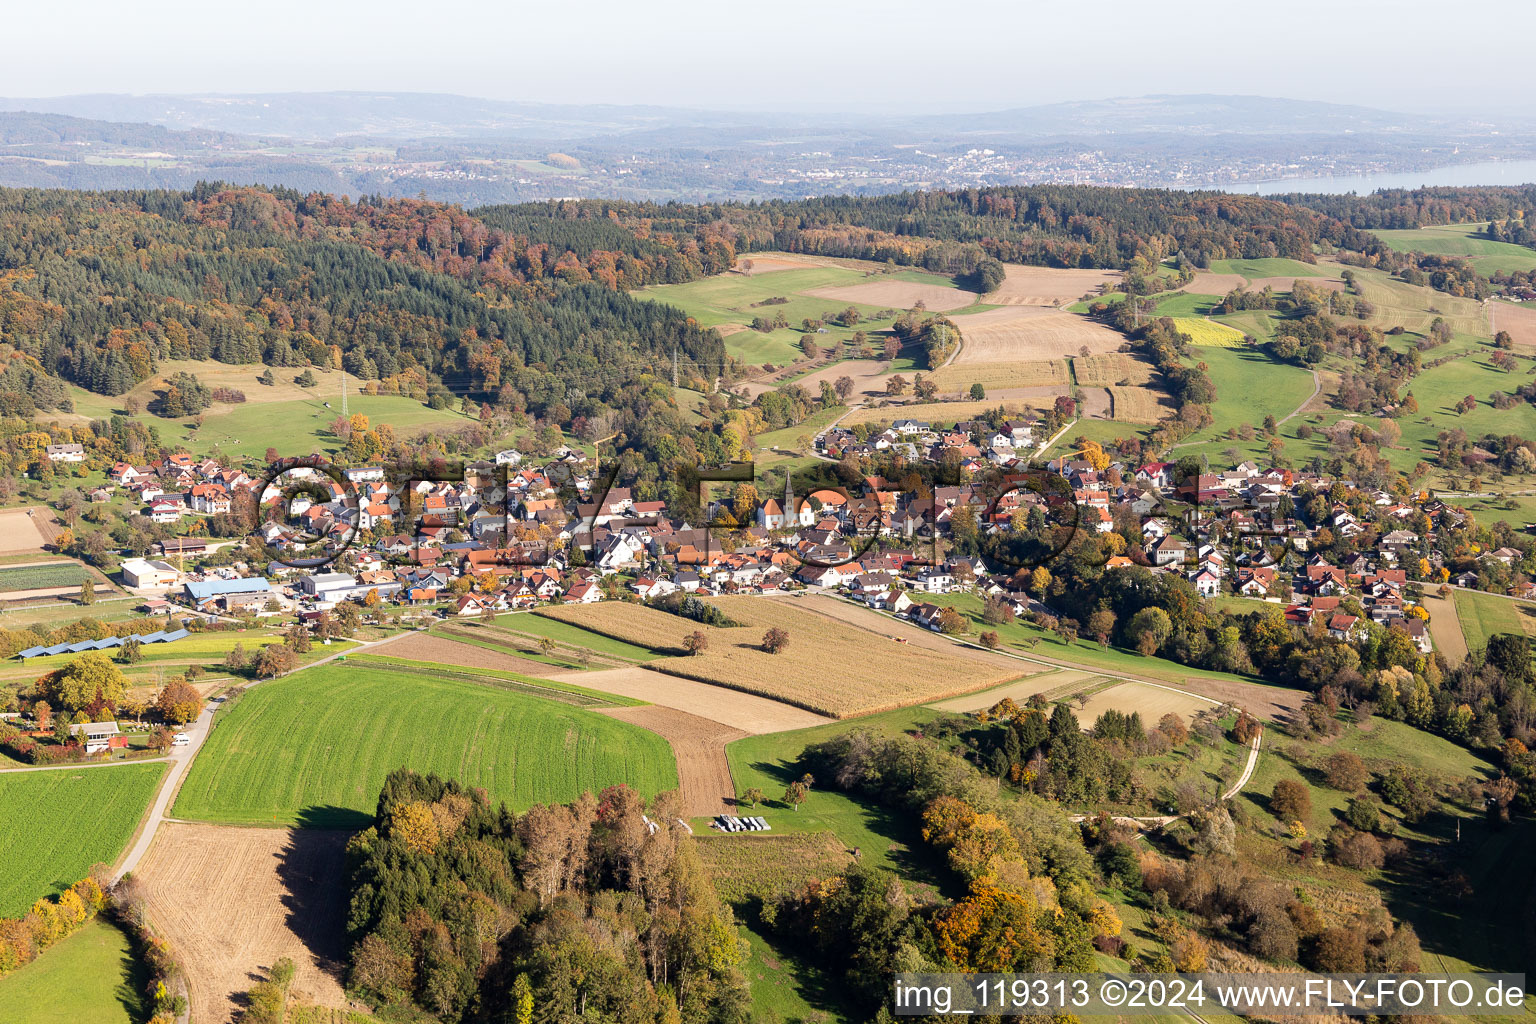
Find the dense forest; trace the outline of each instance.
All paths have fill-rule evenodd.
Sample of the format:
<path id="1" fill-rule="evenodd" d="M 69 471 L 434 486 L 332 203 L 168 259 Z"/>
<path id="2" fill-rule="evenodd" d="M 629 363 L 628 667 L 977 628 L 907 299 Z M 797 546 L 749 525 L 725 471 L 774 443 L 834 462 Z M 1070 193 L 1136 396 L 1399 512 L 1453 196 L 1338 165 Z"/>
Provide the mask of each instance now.
<path id="1" fill-rule="evenodd" d="M 349 930 L 352 941 L 350 986 L 379 1004 L 423 1008 L 439 1020 L 534 1020 L 570 1020 L 710 1022 L 746 1021 L 748 996 L 739 965 L 744 955 L 729 907 L 719 900 L 688 834 L 675 824 L 647 828 L 647 805 L 637 792 L 620 785 L 565 805 L 537 805 L 521 816 L 489 805 L 483 791 L 399 768 L 386 779 L 374 824 L 348 842 L 352 889 Z M 648 807 L 652 821 L 675 823 L 679 812 L 674 793 L 657 796 Z"/>
<path id="2" fill-rule="evenodd" d="M 985 259 L 1060 267 L 1124 268 L 1138 256 L 1154 262 L 1182 253 L 1197 267 L 1224 258 L 1286 257 L 1313 263 L 1315 243 L 1358 249 L 1371 243 L 1368 236 L 1332 216 L 1258 197 L 1220 193 L 1046 185 L 912 193 L 874 197 L 832 196 L 757 204 L 654 205 L 607 201 L 576 201 L 493 208 L 476 213 L 517 235 L 536 235 L 540 224 L 553 220 L 621 224 L 653 238 L 725 239 L 738 252 L 777 250 L 878 260 L 960 275 L 973 275 Z"/>
<path id="3" fill-rule="evenodd" d="M 435 390 L 492 397 L 527 368 L 536 372 L 527 392 L 538 405 L 540 390 L 571 407 L 577 394 L 611 395 L 641 372 L 670 370 L 674 350 L 691 375 L 713 377 L 724 363 L 722 342 L 663 307 L 629 299 L 616 289 L 647 278 L 628 254 L 589 250 L 582 255 L 514 240 L 457 210 L 411 200 L 349 202 L 326 196 L 208 186 L 189 193 L 83 193 L 0 191 L 0 340 L 37 359 L 47 371 L 95 392 L 116 396 L 154 375 L 159 360 L 176 359 L 343 368 L 364 379 L 386 381 L 416 372 Z"/>

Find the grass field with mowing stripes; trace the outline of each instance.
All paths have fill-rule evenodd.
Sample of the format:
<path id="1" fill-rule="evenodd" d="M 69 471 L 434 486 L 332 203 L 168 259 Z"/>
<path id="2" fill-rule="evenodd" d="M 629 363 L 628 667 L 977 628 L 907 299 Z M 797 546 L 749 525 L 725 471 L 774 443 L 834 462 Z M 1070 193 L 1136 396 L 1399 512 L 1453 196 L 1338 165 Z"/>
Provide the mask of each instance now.
<path id="1" fill-rule="evenodd" d="M 0 866 L 0 916 L 10 917 L 23 913 L 39 898 L 59 892 L 87 874 L 94 863 L 113 863 L 130 840 L 166 769 L 164 762 L 151 764 L 57 769 L 0 775 Z"/>
<path id="2" fill-rule="evenodd" d="M 432 675 L 386 671 L 378 664 L 330 664 L 253 688 L 215 729 L 191 769 L 175 803 L 174 816 L 225 823 L 361 827 L 371 818 L 385 775 L 399 767 L 442 774 L 487 789 L 493 802 L 503 800 L 520 810 L 538 802 L 565 801 L 612 784 L 628 783 L 648 795 L 677 786 L 675 760 L 667 743 L 654 733 L 581 709 L 475 682 L 445 678 L 439 666 L 424 666 Z"/>

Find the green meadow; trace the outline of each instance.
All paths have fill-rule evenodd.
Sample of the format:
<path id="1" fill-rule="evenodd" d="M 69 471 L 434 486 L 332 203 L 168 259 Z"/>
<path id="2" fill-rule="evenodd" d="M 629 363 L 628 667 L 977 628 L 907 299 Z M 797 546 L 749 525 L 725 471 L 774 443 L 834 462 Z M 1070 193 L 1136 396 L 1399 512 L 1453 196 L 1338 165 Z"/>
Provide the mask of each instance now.
<path id="1" fill-rule="evenodd" d="M 129 938 L 117 927 L 98 917 L 43 952 L 37 959 L 0 980 L 0 1021 L 26 1022 L 30 1024 L 142 1024 L 151 1010 L 144 990 L 150 981 L 147 968 L 135 958 Z"/>
<path id="2" fill-rule="evenodd" d="M 164 762 L 60 769 L 0 774 L 0 820 L 7 825 L 0 833 L 0 907 L 0 917 L 13 917 L 25 912 L 38 898 L 56 894 L 86 875 L 95 863 L 113 864 L 131 839 L 167 767 Z"/>
<path id="3" fill-rule="evenodd" d="M 1478 235 L 1486 226 L 1486 221 L 1470 224 L 1438 225 L 1408 230 L 1376 230 L 1372 232 L 1394 249 L 1405 252 L 1414 251 L 1423 253 L 1467 258 L 1478 273 L 1486 275 L 1529 271 L 1536 268 L 1536 251 L 1519 245 L 1482 238 Z"/>
<path id="4" fill-rule="evenodd" d="M 335 662 L 250 689 L 221 719 L 194 762 L 175 803 L 174 816 L 225 823 L 348 827 L 368 821 L 387 773 L 400 767 L 441 774 L 488 790 L 492 801 L 503 801 L 520 810 L 539 802 L 562 801 L 625 782 L 649 795 L 677 786 L 676 764 L 669 744 L 656 734 L 621 721 L 553 701 L 474 682 L 384 670 L 378 665 Z"/>
<path id="5" fill-rule="evenodd" d="M 848 338 L 858 329 L 869 333 L 890 328 L 895 317 L 873 318 L 883 307 L 811 295 L 810 291 L 893 280 L 932 285 L 959 290 L 950 278 L 916 271 L 873 275 L 845 266 L 812 266 L 747 275 L 729 273 L 682 284 L 649 286 L 634 293 L 676 307 L 704 327 L 744 328 L 756 317 L 772 318 L 781 313 L 791 326 L 765 333 L 738 328 L 725 335 L 727 353 L 750 364 L 786 364 L 800 357 L 799 345 L 805 334 L 799 328 L 804 319 L 815 319 L 855 306 L 867 319 L 854 327 L 829 326 L 828 334 L 811 336 L 823 344 Z M 970 312 L 991 307 L 973 303 L 962 311 Z M 787 302 L 761 305 L 765 300 L 779 298 Z"/>

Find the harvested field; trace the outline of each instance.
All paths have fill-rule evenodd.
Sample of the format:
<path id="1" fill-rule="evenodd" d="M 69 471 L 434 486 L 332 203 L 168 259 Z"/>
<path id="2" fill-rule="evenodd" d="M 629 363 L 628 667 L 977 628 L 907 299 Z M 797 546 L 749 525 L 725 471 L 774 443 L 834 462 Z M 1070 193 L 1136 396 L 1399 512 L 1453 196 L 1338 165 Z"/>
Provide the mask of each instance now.
<path id="1" fill-rule="evenodd" d="M 1081 315 L 1047 308 L 1022 306 L 1001 308 L 952 318 L 962 335 L 962 346 L 954 361 L 956 365 L 965 364 L 1050 359 L 1079 354 L 1084 347 L 1092 354 L 1118 351 L 1127 341 L 1122 335 Z"/>
<path id="2" fill-rule="evenodd" d="M 1007 697 L 1016 703 L 1022 704 L 1032 695 L 1047 693 L 1063 686 L 1082 682 L 1093 677 L 1090 673 L 1066 669 L 1040 671 L 1044 666 L 1035 666 L 1036 674 L 1027 677 L 996 688 L 935 703 L 931 706 L 941 710 L 958 713 L 970 713 L 991 707 Z"/>
<path id="3" fill-rule="evenodd" d="M 1490 306 L 1495 327 L 1501 331 L 1507 331 L 1516 344 L 1536 346 L 1536 305 L 1520 305 L 1500 302 Z"/>
<path id="4" fill-rule="evenodd" d="M 927 377 L 943 391 L 967 391 L 972 384 L 980 383 L 990 392 L 996 389 L 1020 387 L 1058 387 L 1064 389 L 1069 386 L 1066 361 L 1058 359 L 1013 362 L 967 363 L 945 367 L 930 373 Z"/>
<path id="5" fill-rule="evenodd" d="M 915 418 L 946 424 L 972 418 L 1002 405 L 1005 412 L 1010 414 L 1022 412 L 1023 406 L 997 400 L 1008 396 L 1000 395 L 993 397 L 989 396 L 989 400 L 898 404 L 881 407 L 867 406 L 852 410 L 842 420 L 842 425 L 849 426 L 860 423 L 888 423 L 896 419 Z M 1057 393 L 1055 389 L 1048 389 L 1047 393 Z"/>
<path id="6" fill-rule="evenodd" d="M 1080 356 L 1072 358 L 1072 368 L 1077 383 L 1082 386 L 1138 386 L 1148 384 L 1153 378 L 1153 367 L 1146 360 L 1133 355 L 1117 352 L 1084 357 Z"/>
<path id="7" fill-rule="evenodd" d="M 1421 598 L 1422 605 L 1430 615 L 1428 627 L 1435 649 L 1439 651 L 1453 668 L 1460 665 L 1468 655 L 1469 649 L 1458 615 L 1454 599 L 1442 598 L 1427 591 Z"/>
<path id="8" fill-rule="evenodd" d="M 799 834 L 767 835 L 758 834 L 708 835 L 696 837 L 696 846 L 705 868 L 723 899 L 738 904 L 754 897 L 768 898 L 799 890 L 807 883 L 839 873 L 854 860 L 844 844 L 829 830 Z"/>
<path id="9" fill-rule="evenodd" d="M 595 690 L 678 710 L 753 734 L 786 731 L 827 724 L 829 719 L 813 712 L 765 697 L 636 667 L 565 674 L 550 673 L 556 681 L 576 681 Z"/>
<path id="10" fill-rule="evenodd" d="M 1189 677 L 1184 680 L 1184 688 L 1220 703 L 1228 703 L 1244 709 L 1262 721 L 1283 722 L 1300 712 L 1308 695 L 1303 691 L 1262 684 L 1197 677 Z"/>
<path id="11" fill-rule="evenodd" d="M 1005 280 L 997 290 L 985 297 L 985 301 L 995 304 L 1013 306 L 1058 306 L 1075 301 L 1091 293 L 1096 293 L 1101 283 L 1112 287 L 1119 282 L 1120 274 L 1114 271 L 1083 269 L 1060 269 L 1007 264 Z"/>
<path id="12" fill-rule="evenodd" d="M 1267 287 L 1276 292 L 1288 292 L 1293 290 L 1296 280 L 1303 280 L 1316 287 L 1341 292 L 1345 290 L 1344 282 L 1340 279 L 1328 278 L 1288 276 L 1290 277 L 1268 277 L 1252 279 L 1245 290 L 1260 291 Z"/>
<path id="13" fill-rule="evenodd" d="M 743 730 L 680 710 L 656 705 L 616 708 L 604 713 L 658 734 L 669 742 L 676 756 L 679 785 L 685 813 L 691 817 L 731 813 L 735 808 L 735 792 L 725 754 L 725 744 L 749 734 Z"/>
<path id="14" fill-rule="evenodd" d="M 244 828 L 165 821 L 134 877 L 145 893 L 147 916 L 185 964 L 193 1024 L 222 1024 L 237 1017 L 236 996 L 248 990 L 260 974 L 286 955 L 296 963 L 292 994 L 302 1000 L 325 1006 L 347 1006 L 340 980 L 345 948 L 346 875 L 344 849 L 349 833 L 334 831 Z"/>
<path id="15" fill-rule="evenodd" d="M 649 664 L 649 668 L 765 696 L 839 718 L 926 702 L 1004 682 L 1021 674 L 1017 663 L 1002 657 L 970 658 L 958 653 L 958 647 L 943 652 L 892 643 L 889 630 L 862 629 L 793 602 L 746 597 L 723 597 L 710 600 L 741 627 L 699 626 L 665 612 L 633 604 L 610 602 L 552 607 L 539 612 L 626 640 L 657 648 L 676 648 L 685 632 L 700 628 L 710 641 L 703 655 L 665 658 Z M 789 634 L 789 644 L 776 655 L 761 650 L 761 638 L 769 628 L 784 628 Z"/>
<path id="16" fill-rule="evenodd" d="M 1198 272 L 1190 283 L 1180 290 L 1186 293 L 1196 295 L 1209 295 L 1223 297 L 1233 290 L 1246 287 L 1246 279 L 1238 274 L 1219 274 L 1204 272 Z"/>
<path id="17" fill-rule="evenodd" d="M 841 302 L 863 304 L 907 310 L 921 301 L 929 311 L 942 312 L 966 307 L 976 302 L 979 296 L 972 292 L 942 285 L 900 280 L 877 280 L 870 283 L 810 290 L 805 294 Z"/>
<path id="18" fill-rule="evenodd" d="M 891 363 L 885 360 L 863 360 L 849 359 L 832 364 L 795 378 L 793 382 L 813 394 L 818 393 L 821 382 L 835 383 L 839 378 L 846 376 L 854 380 L 854 395 L 885 395 L 886 382 L 896 373 L 890 369 Z M 773 390 L 782 385 L 783 381 L 777 374 L 771 377 L 743 385 L 750 395 L 755 396 L 763 392 Z M 910 370 L 902 374 L 909 382 L 913 375 Z"/>
<path id="19" fill-rule="evenodd" d="M 1356 269 L 1356 286 L 1360 295 L 1376 307 L 1376 312 L 1368 322 L 1386 327 L 1399 325 L 1410 331 L 1427 333 L 1435 317 L 1442 317 L 1454 331 L 1478 335 L 1489 335 L 1486 319 L 1480 303 L 1472 299 L 1456 297 L 1395 279 L 1380 271 Z M 1500 318 L 1500 329 L 1507 327 Z"/>
<path id="20" fill-rule="evenodd" d="M 1174 404 L 1169 396 L 1145 387 L 1110 387 L 1111 411 L 1109 418 L 1119 421 L 1135 423 L 1154 423 L 1173 411 Z"/>
<path id="21" fill-rule="evenodd" d="M 1214 700 L 1140 682 L 1123 682 L 1092 694 L 1082 708 L 1073 709 L 1082 728 L 1089 729 L 1105 711 L 1112 709 L 1127 713 L 1138 712 L 1145 727 L 1154 727 L 1164 714 L 1173 713 L 1190 720 L 1200 711 L 1217 706 Z"/>
<path id="22" fill-rule="evenodd" d="M 415 633 L 391 642 L 387 652 L 389 656 L 415 661 L 462 666 L 470 668 L 486 668 L 535 675 L 543 675 L 550 671 L 552 666 L 427 633 Z"/>
<path id="23" fill-rule="evenodd" d="M 41 552 L 51 540 L 53 531 L 45 532 L 44 520 L 51 520 L 51 514 L 45 509 L 11 509 L 0 511 L 0 555 L 8 555 Z M 35 514 L 29 515 L 29 510 Z"/>

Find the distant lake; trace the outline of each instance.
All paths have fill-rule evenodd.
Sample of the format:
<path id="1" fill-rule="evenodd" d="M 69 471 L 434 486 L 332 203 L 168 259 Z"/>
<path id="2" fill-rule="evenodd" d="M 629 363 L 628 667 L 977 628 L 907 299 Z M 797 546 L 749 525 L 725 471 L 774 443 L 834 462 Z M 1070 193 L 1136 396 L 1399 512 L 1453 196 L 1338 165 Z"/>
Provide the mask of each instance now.
<path id="1" fill-rule="evenodd" d="M 1268 195 L 1292 192 L 1339 194 L 1354 192 L 1364 195 L 1381 189 L 1398 188 L 1411 189 L 1428 186 L 1518 185 L 1536 182 L 1536 160 L 1511 160 L 1472 163 L 1413 171 L 1331 177 L 1295 178 L 1261 182 L 1249 182 L 1210 186 L 1210 188 L 1237 193 Z"/>

